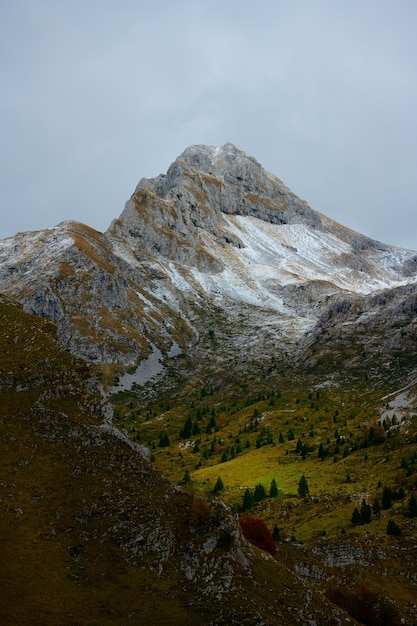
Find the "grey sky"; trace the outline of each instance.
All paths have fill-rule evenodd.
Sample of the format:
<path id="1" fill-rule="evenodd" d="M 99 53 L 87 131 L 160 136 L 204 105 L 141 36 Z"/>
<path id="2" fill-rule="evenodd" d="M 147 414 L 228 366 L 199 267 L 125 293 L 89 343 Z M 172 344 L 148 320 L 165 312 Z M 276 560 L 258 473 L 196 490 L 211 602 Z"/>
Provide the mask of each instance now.
<path id="1" fill-rule="evenodd" d="M 411 0 L 2 0 L 0 4 L 0 129 L 0 187 L 1 209 L 0 239 L 20 231 L 48 228 L 66 219 L 80 220 L 101 231 L 120 213 L 140 178 L 165 172 L 173 160 L 190 144 L 220 145 L 230 141 L 253 156 L 316 209 L 343 224 L 379 240 L 417 250 L 417 1 Z"/>

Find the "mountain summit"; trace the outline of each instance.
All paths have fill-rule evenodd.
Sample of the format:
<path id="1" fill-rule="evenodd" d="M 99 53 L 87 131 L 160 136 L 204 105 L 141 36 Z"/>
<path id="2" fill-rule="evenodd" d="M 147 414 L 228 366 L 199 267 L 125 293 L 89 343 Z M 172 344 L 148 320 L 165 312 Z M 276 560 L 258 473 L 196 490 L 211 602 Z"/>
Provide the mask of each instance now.
<path id="1" fill-rule="evenodd" d="M 104 234 L 76 222 L 64 222 L 49 230 L 19 234 L 0 242 L 0 290 L 21 302 L 27 311 L 49 318 L 58 325 L 59 340 L 72 351 L 92 361 L 130 366 L 156 355 L 160 360 L 181 354 L 194 358 L 202 344 L 202 338 L 210 331 L 222 336 L 222 348 L 243 364 L 244 356 L 260 357 L 266 345 L 278 343 L 280 351 L 290 357 L 305 349 L 331 311 L 354 311 L 353 302 L 359 299 L 366 310 L 365 300 L 377 293 L 395 290 L 394 302 L 411 297 L 416 285 L 417 253 L 380 243 L 344 227 L 314 210 L 294 194 L 274 175 L 264 170 L 254 158 L 229 143 L 221 147 L 190 146 L 176 159 L 165 174 L 140 181 L 121 214 Z"/>

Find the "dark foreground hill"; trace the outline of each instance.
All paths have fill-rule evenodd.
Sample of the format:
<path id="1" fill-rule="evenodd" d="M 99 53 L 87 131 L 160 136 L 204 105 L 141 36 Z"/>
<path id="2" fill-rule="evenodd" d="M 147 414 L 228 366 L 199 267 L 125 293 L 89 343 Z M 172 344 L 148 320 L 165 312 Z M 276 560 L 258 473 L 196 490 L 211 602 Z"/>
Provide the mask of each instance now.
<path id="1" fill-rule="evenodd" d="M 251 546 L 243 539 L 237 520 L 221 503 L 197 498 L 172 485 L 150 466 L 146 450 L 133 444 L 111 426 L 90 366 L 58 345 L 53 324 L 30 315 L 4 297 L 0 302 L 0 389 L 1 393 L 0 424 L 1 467 L 0 500 L 1 589 L 0 618 L 1 624 L 197 624 L 337 624 L 344 620 L 343 613 L 311 586 L 307 586 L 281 562 Z"/>

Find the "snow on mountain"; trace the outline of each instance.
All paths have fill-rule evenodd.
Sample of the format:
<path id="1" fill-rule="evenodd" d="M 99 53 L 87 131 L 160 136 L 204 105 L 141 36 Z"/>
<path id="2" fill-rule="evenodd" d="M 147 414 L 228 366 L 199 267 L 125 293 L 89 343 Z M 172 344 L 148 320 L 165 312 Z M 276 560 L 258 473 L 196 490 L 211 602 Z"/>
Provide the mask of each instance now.
<path id="1" fill-rule="evenodd" d="M 186 149 L 163 175 L 140 181 L 121 214 L 104 234 L 74 222 L 65 222 L 47 231 L 22 233 L 0 242 L 0 291 L 21 301 L 27 310 L 48 317 L 58 324 L 60 340 L 73 351 L 93 360 L 133 364 L 149 357 L 156 349 L 166 356 L 175 344 L 184 352 L 197 343 L 209 312 L 217 308 L 230 320 L 245 317 L 248 334 L 261 320 L 264 327 L 293 343 L 316 325 L 326 308 L 339 298 L 359 297 L 417 282 L 417 254 L 377 242 L 346 228 L 315 211 L 293 193 L 274 175 L 265 171 L 257 161 L 231 144 L 219 147 L 193 146 Z"/>

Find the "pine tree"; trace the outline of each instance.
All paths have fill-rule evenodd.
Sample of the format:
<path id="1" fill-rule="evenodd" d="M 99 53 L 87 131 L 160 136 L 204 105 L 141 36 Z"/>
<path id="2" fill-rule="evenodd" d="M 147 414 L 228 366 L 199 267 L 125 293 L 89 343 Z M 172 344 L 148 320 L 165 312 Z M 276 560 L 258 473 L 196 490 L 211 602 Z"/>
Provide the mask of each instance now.
<path id="1" fill-rule="evenodd" d="M 360 525 L 362 522 L 361 515 L 358 509 L 355 506 L 355 508 L 352 515 L 351 522 L 354 525 Z"/>
<path id="2" fill-rule="evenodd" d="M 320 443 L 318 451 L 318 456 L 322 461 L 327 456 L 327 452 L 323 444 L 324 443 Z"/>
<path id="3" fill-rule="evenodd" d="M 388 509 L 392 507 L 392 503 L 393 495 L 392 490 L 388 487 L 384 486 L 382 496 L 382 508 L 384 509 Z"/>
<path id="4" fill-rule="evenodd" d="M 191 482 L 191 478 L 189 472 L 189 470 L 186 470 L 182 480 L 183 483 L 189 483 Z"/>
<path id="5" fill-rule="evenodd" d="M 413 493 L 410 497 L 408 504 L 408 513 L 409 517 L 413 518 L 417 517 L 417 500 Z"/>
<path id="6" fill-rule="evenodd" d="M 184 424 L 184 426 L 180 433 L 180 437 L 183 439 L 186 439 L 191 437 L 192 429 L 192 422 L 190 416 L 188 416 Z"/>
<path id="7" fill-rule="evenodd" d="M 309 493 L 309 489 L 307 481 L 304 475 L 302 475 L 298 484 L 298 494 L 301 498 L 305 498 Z"/>
<path id="8" fill-rule="evenodd" d="M 281 541 L 280 532 L 280 530 L 276 524 L 273 529 L 272 535 L 275 542 L 277 542 Z"/>
<path id="9" fill-rule="evenodd" d="M 247 488 L 244 495 L 243 502 L 243 508 L 244 510 L 248 510 L 252 508 L 253 507 L 255 503 L 255 499 L 253 493 L 251 489 Z"/>
<path id="10" fill-rule="evenodd" d="M 395 536 L 399 536 L 403 534 L 402 533 L 401 529 L 394 520 L 390 519 L 388 522 L 386 532 L 387 535 Z"/>
<path id="11" fill-rule="evenodd" d="M 277 484 L 275 478 L 273 478 L 271 482 L 269 495 L 272 499 L 273 498 L 278 496 L 278 491 Z"/>
<path id="12" fill-rule="evenodd" d="M 224 485 L 222 480 L 220 476 L 217 479 L 217 480 L 213 489 L 214 493 L 217 493 L 224 490 Z"/>
<path id="13" fill-rule="evenodd" d="M 170 445 L 170 441 L 167 433 L 161 433 L 158 445 L 158 447 L 167 447 Z"/>
<path id="14" fill-rule="evenodd" d="M 255 502 L 260 502 L 261 500 L 266 498 L 267 496 L 264 486 L 260 483 L 258 483 L 255 487 L 254 492 L 254 496 Z"/>
<path id="15" fill-rule="evenodd" d="M 366 503 L 365 499 L 362 500 L 362 501 L 360 514 L 362 523 L 365 524 L 370 523 L 371 519 L 371 507 L 370 505 Z"/>

